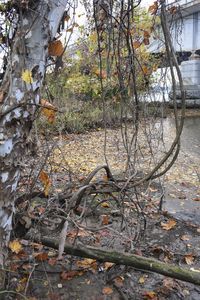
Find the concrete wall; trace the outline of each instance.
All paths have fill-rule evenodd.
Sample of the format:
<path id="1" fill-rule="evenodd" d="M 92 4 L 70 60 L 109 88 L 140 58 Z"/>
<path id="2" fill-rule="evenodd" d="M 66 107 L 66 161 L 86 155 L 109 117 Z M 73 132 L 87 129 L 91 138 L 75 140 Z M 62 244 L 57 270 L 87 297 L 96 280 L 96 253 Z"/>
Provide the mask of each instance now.
<path id="1" fill-rule="evenodd" d="M 180 5 L 180 12 L 182 16 L 178 18 L 179 17 L 173 17 L 173 21 L 169 21 L 171 32 L 172 38 L 175 50 L 178 52 L 187 51 L 192 51 L 200 49 L 200 0 L 182 0 L 180 1 L 174 1 L 168 6 Z M 152 52 L 159 52 L 163 50 L 164 46 L 161 41 L 153 39 L 152 38 L 150 48 L 148 49 Z M 161 28 L 156 29 L 161 36 L 162 32 Z"/>

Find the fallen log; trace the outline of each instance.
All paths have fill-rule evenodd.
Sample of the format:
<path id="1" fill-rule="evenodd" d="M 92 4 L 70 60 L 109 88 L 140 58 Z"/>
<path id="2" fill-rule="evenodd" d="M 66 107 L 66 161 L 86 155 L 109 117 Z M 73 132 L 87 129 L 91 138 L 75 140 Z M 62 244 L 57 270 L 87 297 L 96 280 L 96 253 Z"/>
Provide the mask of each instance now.
<path id="1" fill-rule="evenodd" d="M 65 253 L 70 255 L 82 257 L 95 259 L 102 262 L 110 262 L 123 265 L 130 266 L 143 271 L 149 271 L 180 280 L 198 285 L 200 285 L 200 270 L 193 271 L 186 269 L 173 265 L 161 262 L 152 258 L 148 258 L 132 254 L 127 254 L 122 252 L 118 252 L 114 250 L 105 250 L 101 248 L 97 248 L 89 246 L 79 245 L 75 246 L 65 243 L 64 250 Z M 33 237 L 30 233 L 25 237 L 28 239 L 34 240 L 34 242 L 41 243 L 46 246 L 51 248 L 58 249 L 60 244 L 54 239 L 47 237 Z"/>

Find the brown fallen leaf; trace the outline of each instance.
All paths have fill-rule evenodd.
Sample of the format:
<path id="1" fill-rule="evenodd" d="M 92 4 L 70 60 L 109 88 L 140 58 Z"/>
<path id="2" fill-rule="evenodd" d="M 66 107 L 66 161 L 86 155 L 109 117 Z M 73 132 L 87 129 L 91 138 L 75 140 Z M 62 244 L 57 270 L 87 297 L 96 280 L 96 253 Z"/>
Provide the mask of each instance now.
<path id="1" fill-rule="evenodd" d="M 196 197 L 196 198 L 191 199 L 194 201 L 200 201 L 200 197 Z"/>
<path id="2" fill-rule="evenodd" d="M 149 45 L 149 42 L 150 44 L 149 38 L 144 38 L 143 41 L 144 45 Z"/>
<path id="3" fill-rule="evenodd" d="M 27 271 L 28 270 L 30 270 L 34 267 L 32 265 L 27 263 L 28 264 L 24 264 L 23 263 L 22 268 Z"/>
<path id="4" fill-rule="evenodd" d="M 48 262 L 49 265 L 53 266 L 57 264 L 57 258 L 55 257 L 53 257 L 49 259 Z"/>
<path id="5" fill-rule="evenodd" d="M 170 230 L 176 226 L 177 222 L 175 220 L 171 219 L 170 220 L 169 219 L 167 223 L 165 223 L 161 222 L 161 227 L 165 230 Z"/>
<path id="6" fill-rule="evenodd" d="M 190 237 L 187 235 L 183 235 L 183 237 L 182 235 L 180 239 L 184 241 L 186 241 L 190 240 Z"/>
<path id="7" fill-rule="evenodd" d="M 113 293 L 113 289 L 109 287 L 104 287 L 102 291 L 103 294 L 105 295 L 109 295 Z"/>
<path id="8" fill-rule="evenodd" d="M 109 223 L 109 216 L 107 215 L 102 215 L 102 224 L 104 225 L 108 225 Z"/>
<path id="9" fill-rule="evenodd" d="M 105 270 L 107 270 L 111 268 L 114 264 L 114 263 L 109 262 L 105 262 L 104 265 Z"/>
<path id="10" fill-rule="evenodd" d="M 108 178 L 107 175 L 104 175 L 103 177 L 103 181 L 108 182 Z"/>
<path id="11" fill-rule="evenodd" d="M 51 109 L 57 111 L 57 108 L 52 104 L 45 99 L 40 99 L 40 103 L 43 107 L 44 108 Z"/>
<path id="12" fill-rule="evenodd" d="M 145 291 L 143 295 L 145 300 L 146 299 L 158 300 L 157 294 L 153 291 Z"/>
<path id="13" fill-rule="evenodd" d="M 190 254 L 188 254 L 184 256 L 184 258 L 185 262 L 189 265 L 192 265 L 194 261 L 195 258 L 194 255 Z"/>
<path id="14" fill-rule="evenodd" d="M 44 187 L 44 192 L 45 196 L 48 196 L 50 187 L 51 185 L 51 181 L 47 173 L 43 170 L 41 170 L 39 176 L 39 178 L 42 183 Z"/>
<path id="15" fill-rule="evenodd" d="M 75 228 L 74 230 L 72 230 L 67 233 L 67 237 L 74 238 L 78 236 L 79 237 L 86 237 L 91 236 L 91 232 L 81 229 L 78 230 L 78 232 Z"/>
<path id="16" fill-rule="evenodd" d="M 176 283 L 174 279 L 170 278 L 164 278 L 163 281 L 163 287 L 168 288 L 166 289 L 173 290 L 175 287 Z"/>
<path id="17" fill-rule="evenodd" d="M 46 208 L 44 207 L 37 207 L 37 208 L 39 215 L 41 215 L 45 212 Z"/>
<path id="18" fill-rule="evenodd" d="M 97 270 L 97 264 L 96 260 L 88 258 L 86 258 L 84 259 L 76 262 L 77 266 L 85 269 L 91 268 L 89 269 Z"/>
<path id="19" fill-rule="evenodd" d="M 141 45 L 141 42 L 139 41 L 134 41 L 133 43 L 133 47 L 134 49 L 138 49 Z"/>
<path id="20" fill-rule="evenodd" d="M 114 281 L 115 285 L 118 287 L 122 287 L 124 282 L 124 277 L 120 276 L 119 276 L 115 278 Z"/>
<path id="21" fill-rule="evenodd" d="M 49 293 L 48 295 L 48 299 L 51 300 L 60 300 L 61 298 L 59 294 L 57 293 Z M 27 299 L 30 300 L 30 298 Z M 36 298 L 35 300 L 37 300 Z"/>
<path id="22" fill-rule="evenodd" d="M 50 42 L 48 47 L 48 51 L 50 56 L 61 56 L 63 54 L 64 50 L 64 48 L 61 41 L 60 40 L 56 40 L 51 42 Z"/>
<path id="23" fill-rule="evenodd" d="M 20 267 L 21 269 L 21 265 L 15 264 L 10 264 L 10 270 L 14 271 L 15 273 L 19 268 Z"/>
<path id="24" fill-rule="evenodd" d="M 66 280 L 70 280 L 72 279 L 76 276 L 81 276 L 85 273 L 82 271 L 69 271 L 67 272 L 63 271 L 60 275 L 61 279 Z"/>
<path id="25" fill-rule="evenodd" d="M 157 192 L 158 190 L 158 189 L 150 187 L 149 190 L 151 192 Z"/>
<path id="26" fill-rule="evenodd" d="M 156 1 L 155 0 L 153 4 L 149 6 L 148 12 L 152 14 L 153 15 L 155 15 L 157 13 L 158 9 L 158 2 Z"/>
<path id="27" fill-rule="evenodd" d="M 32 242 L 30 245 L 36 250 L 41 251 L 42 250 L 44 246 L 41 244 Z"/>
<path id="28" fill-rule="evenodd" d="M 135 254 L 139 256 L 143 256 L 142 250 L 139 248 L 137 249 L 135 249 Z"/>
<path id="29" fill-rule="evenodd" d="M 44 252 L 40 252 L 42 253 L 36 253 L 38 254 L 34 255 L 37 261 L 46 261 L 48 258 L 48 253 Z"/>
<path id="30" fill-rule="evenodd" d="M 79 176 L 78 179 L 81 183 L 82 182 L 87 178 L 84 176 Z"/>
<path id="31" fill-rule="evenodd" d="M 40 102 L 41 106 L 42 104 L 41 114 L 45 116 L 50 124 L 53 124 L 55 121 L 57 108 L 46 100 L 47 99 L 41 99 Z"/>

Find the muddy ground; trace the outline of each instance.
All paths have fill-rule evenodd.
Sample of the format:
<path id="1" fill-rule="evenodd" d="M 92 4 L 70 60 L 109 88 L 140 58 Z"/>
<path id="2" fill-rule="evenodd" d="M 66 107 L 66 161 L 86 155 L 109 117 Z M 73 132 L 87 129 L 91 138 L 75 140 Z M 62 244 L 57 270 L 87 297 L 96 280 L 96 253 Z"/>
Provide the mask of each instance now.
<path id="1" fill-rule="evenodd" d="M 152 299 L 156 300 L 173 299 L 200 300 L 200 287 L 155 273 L 142 271 L 120 265 L 95 261 L 90 259 L 70 256 L 63 253 L 62 258 L 58 260 L 58 251 L 26 239 L 27 232 L 31 232 L 32 236 L 37 235 L 49 236 L 59 240 L 60 228 L 57 228 L 63 218 L 63 211 L 66 212 L 67 203 L 58 197 L 64 190 L 75 192 L 83 183 L 88 174 L 97 166 L 105 164 L 105 134 L 101 129 L 93 132 L 77 135 L 64 135 L 42 144 L 36 158 L 30 157 L 32 166 L 37 166 L 37 170 L 31 172 L 30 164 L 26 164 L 27 169 L 21 182 L 20 193 L 24 195 L 17 202 L 17 214 L 15 227 L 14 244 L 10 246 L 7 288 L 10 292 L 2 292 L 3 299 L 90 299 L 94 300 L 125 299 Z M 199 175 L 199 156 L 196 150 L 192 153 L 185 148 L 181 152 L 178 160 L 170 171 L 160 180 L 156 180 L 136 190 L 132 188 L 125 194 L 113 193 L 93 194 L 85 193 L 77 210 L 64 215 L 68 222 L 66 233 L 66 242 L 72 245 L 80 244 L 87 245 L 131 253 L 146 257 L 152 257 L 166 263 L 173 264 L 200 272 L 200 237 L 199 204 L 200 198 Z M 118 129 L 107 130 L 106 156 L 114 177 L 118 180 L 124 177 L 126 166 L 126 154 L 123 149 Z M 49 189 L 46 196 L 41 192 L 43 188 L 38 176 L 38 166 L 42 169 L 47 158 L 49 167 L 45 169 L 51 184 L 46 181 L 46 185 Z M 94 179 L 95 188 L 99 187 L 102 182 L 104 186 L 110 181 L 101 170 Z M 56 149 L 51 147 L 56 144 Z M 145 163 L 140 161 L 140 166 Z M 163 210 L 158 210 L 161 205 Z"/>

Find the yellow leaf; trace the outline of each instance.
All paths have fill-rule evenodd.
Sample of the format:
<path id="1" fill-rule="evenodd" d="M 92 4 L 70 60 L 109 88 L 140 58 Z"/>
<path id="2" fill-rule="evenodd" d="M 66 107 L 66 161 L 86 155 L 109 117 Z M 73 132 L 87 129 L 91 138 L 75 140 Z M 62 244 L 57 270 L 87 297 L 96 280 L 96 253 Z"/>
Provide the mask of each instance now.
<path id="1" fill-rule="evenodd" d="M 24 291 L 26 285 L 23 283 L 19 283 L 18 285 L 17 283 L 16 292 L 19 293 L 21 292 Z M 26 280 L 27 280 L 27 279 L 26 278 Z"/>
<path id="2" fill-rule="evenodd" d="M 102 79 L 106 79 L 107 78 L 107 74 L 105 70 L 101 70 L 101 71 L 97 69 L 94 71 L 95 75 L 96 75 L 100 78 Z"/>
<path id="3" fill-rule="evenodd" d="M 21 76 L 22 80 L 26 82 L 28 84 L 34 83 L 33 82 L 33 80 L 31 71 L 27 69 L 28 70 L 25 70 L 23 71 Z"/>
<path id="4" fill-rule="evenodd" d="M 18 240 L 14 240 L 9 243 L 9 248 L 10 248 L 12 252 L 17 254 L 22 250 L 22 246 L 20 242 Z"/>
<path id="5" fill-rule="evenodd" d="M 103 202 L 102 204 L 101 202 L 101 206 L 105 208 L 109 208 L 110 206 L 107 202 Z"/>
<path id="6" fill-rule="evenodd" d="M 51 182 L 46 172 L 42 170 L 40 173 L 39 178 L 42 183 L 44 186 L 44 192 L 45 196 L 48 196 L 49 192 L 49 189 L 51 185 Z"/>
<path id="7" fill-rule="evenodd" d="M 48 51 L 50 56 L 61 56 L 63 54 L 64 50 L 64 48 L 61 41 L 60 40 L 56 40 L 54 41 L 49 43 Z"/>
<path id="8" fill-rule="evenodd" d="M 145 280 L 146 279 L 142 276 L 143 277 L 140 277 L 138 281 L 140 284 L 144 284 Z"/>
<path id="9" fill-rule="evenodd" d="M 166 223 L 161 222 L 161 225 L 164 230 L 170 230 L 176 226 L 176 221 L 172 219 L 171 219 Z"/>
<path id="10" fill-rule="evenodd" d="M 149 68 L 148 70 L 147 66 L 144 65 L 142 68 L 143 73 L 144 75 L 148 75 L 149 73 Z"/>

